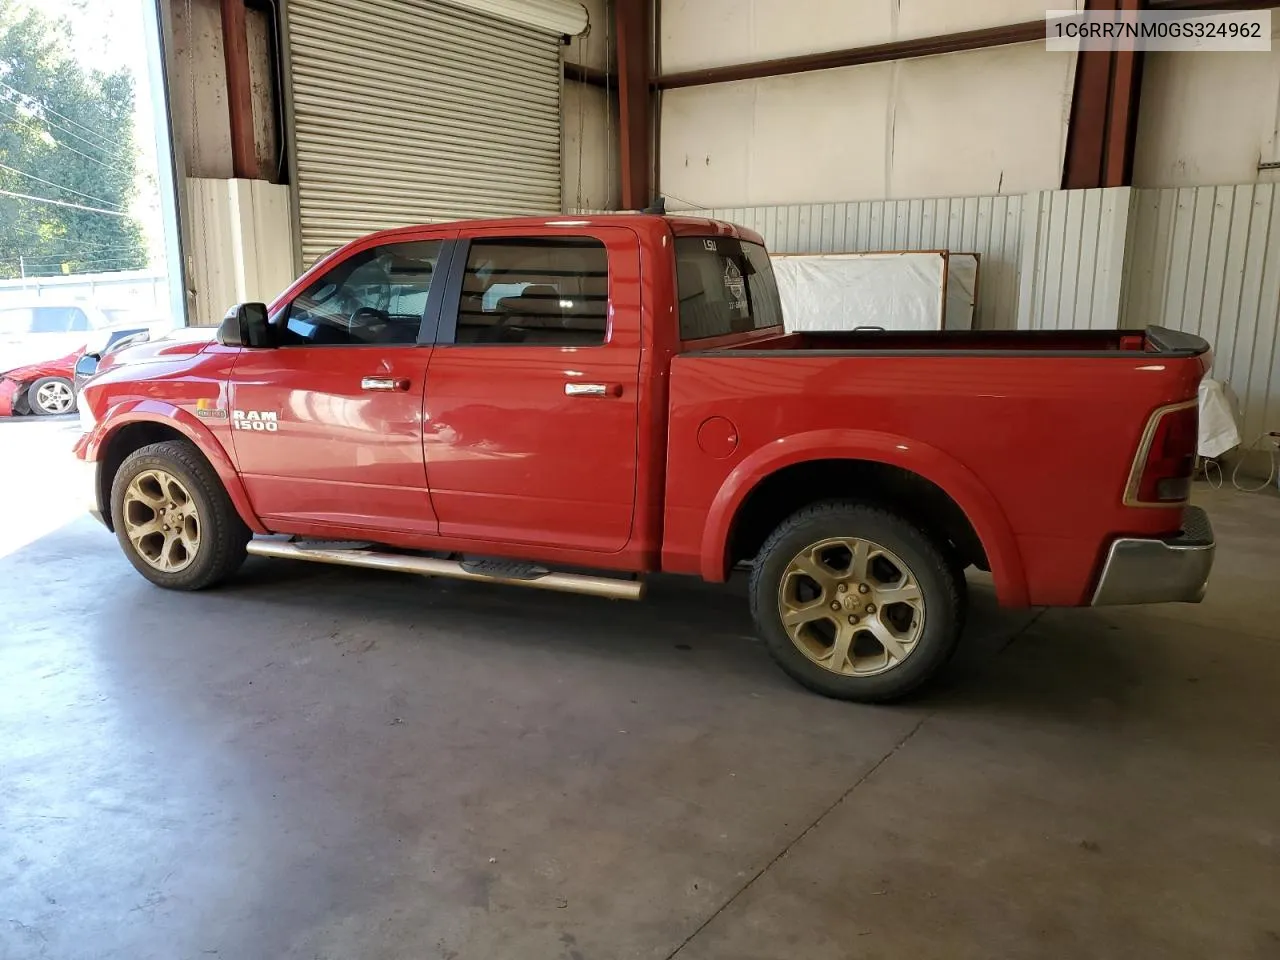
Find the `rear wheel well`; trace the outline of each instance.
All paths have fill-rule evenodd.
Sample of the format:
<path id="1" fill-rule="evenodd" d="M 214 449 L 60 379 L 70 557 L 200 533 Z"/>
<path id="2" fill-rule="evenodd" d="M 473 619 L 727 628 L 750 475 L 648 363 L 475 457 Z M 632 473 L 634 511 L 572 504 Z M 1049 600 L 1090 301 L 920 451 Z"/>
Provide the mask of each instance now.
<path id="1" fill-rule="evenodd" d="M 990 570 L 983 546 L 969 520 L 952 498 L 940 487 L 924 477 L 903 468 L 874 461 L 837 459 L 811 461 L 786 467 L 761 481 L 748 495 L 736 513 L 730 532 L 727 550 L 728 566 L 754 558 L 767 538 L 786 518 L 814 502 L 843 499 L 880 506 L 918 525 L 941 545 L 948 545 L 962 567 L 972 565 L 984 570 Z"/>
<path id="2" fill-rule="evenodd" d="M 105 444 L 100 461 L 101 465 L 98 476 L 98 499 L 103 508 L 103 517 L 108 528 L 114 530 L 111 517 L 110 493 L 115 476 L 120 466 L 129 455 L 144 446 L 165 441 L 178 440 L 194 446 L 180 430 L 162 423 L 146 421 L 127 424 L 112 433 Z"/>

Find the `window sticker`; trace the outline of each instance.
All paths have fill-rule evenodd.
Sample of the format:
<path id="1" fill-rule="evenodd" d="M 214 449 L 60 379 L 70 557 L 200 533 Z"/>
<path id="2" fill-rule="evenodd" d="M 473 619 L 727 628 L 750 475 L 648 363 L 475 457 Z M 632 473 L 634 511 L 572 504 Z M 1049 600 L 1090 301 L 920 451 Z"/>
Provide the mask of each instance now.
<path id="1" fill-rule="evenodd" d="M 723 280 L 728 302 L 732 310 L 745 312 L 747 308 L 745 279 L 740 269 L 733 260 L 726 259 Z"/>

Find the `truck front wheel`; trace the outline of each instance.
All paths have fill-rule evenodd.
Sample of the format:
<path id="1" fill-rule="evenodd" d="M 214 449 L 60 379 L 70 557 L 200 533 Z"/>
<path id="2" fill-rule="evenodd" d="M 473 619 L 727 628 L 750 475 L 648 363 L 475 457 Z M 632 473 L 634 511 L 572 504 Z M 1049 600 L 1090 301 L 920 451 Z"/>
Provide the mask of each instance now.
<path id="1" fill-rule="evenodd" d="M 127 456 L 113 479 L 110 502 L 113 526 L 122 548 L 134 567 L 153 584 L 170 589 L 196 590 L 211 586 L 233 573 L 243 563 L 251 533 L 238 515 L 216 473 L 195 447 L 185 441 L 167 441 L 148 445 Z"/>
<path id="2" fill-rule="evenodd" d="M 753 618 L 774 659 L 793 678 L 815 691 L 834 698 L 879 703 L 905 696 L 935 675 L 952 655 L 961 631 L 965 608 L 963 575 L 934 541 L 905 518 L 875 507 L 847 502 L 827 502 L 806 507 L 781 524 L 763 545 L 752 570 L 750 596 Z"/>

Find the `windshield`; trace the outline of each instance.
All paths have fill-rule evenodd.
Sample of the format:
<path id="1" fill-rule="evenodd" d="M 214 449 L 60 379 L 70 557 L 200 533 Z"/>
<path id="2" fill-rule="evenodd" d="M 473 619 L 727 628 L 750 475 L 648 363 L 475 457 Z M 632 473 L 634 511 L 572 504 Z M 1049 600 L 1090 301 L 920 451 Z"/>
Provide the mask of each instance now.
<path id="1" fill-rule="evenodd" d="M 681 237 L 675 240 L 681 340 L 703 339 L 782 325 L 782 311 L 769 257 L 762 245 L 732 238 Z"/>

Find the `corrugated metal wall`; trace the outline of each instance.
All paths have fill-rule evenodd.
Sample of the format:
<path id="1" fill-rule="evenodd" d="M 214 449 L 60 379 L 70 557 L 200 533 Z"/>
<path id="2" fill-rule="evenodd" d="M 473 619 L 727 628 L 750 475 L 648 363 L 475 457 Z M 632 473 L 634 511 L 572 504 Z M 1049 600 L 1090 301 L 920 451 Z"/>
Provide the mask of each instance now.
<path id="1" fill-rule="evenodd" d="M 774 253 L 818 253 L 941 248 L 982 253 L 977 326 L 986 329 L 1026 329 L 1140 327 L 1159 324 L 1199 334 L 1215 346 L 1214 376 L 1229 383 L 1241 402 L 1242 434 L 1249 443 L 1265 430 L 1280 430 L 1280 190 L 1273 184 L 1163 190 L 1122 188 L 1045 192 L 1012 196 L 726 208 L 687 211 L 740 223 L 761 232 Z"/>
<path id="2" fill-rule="evenodd" d="M 1014 328 L 1017 311 L 1024 197 L 1018 196 L 988 196 L 980 197 L 790 205 L 675 211 L 727 220 L 757 230 L 773 253 L 818 253 L 945 249 L 955 252 L 979 253 L 981 261 L 975 326 L 984 329 Z"/>
<path id="3" fill-rule="evenodd" d="M 1023 329 L 1116 328 L 1122 299 L 1126 235 L 1132 191 L 1129 187 L 1064 191 L 1044 191 L 1026 196 L 1024 206 L 1022 268 L 1018 310 L 1018 326 Z"/>
<path id="4" fill-rule="evenodd" d="M 1241 432 L 1247 445 L 1265 430 L 1280 430 L 1280 209 L 1280 190 L 1269 184 L 1136 191 L 1131 215 L 1124 326 L 1163 325 L 1201 335 L 1214 345 L 1215 358 L 1212 376 L 1230 384 L 1242 407 Z"/>

